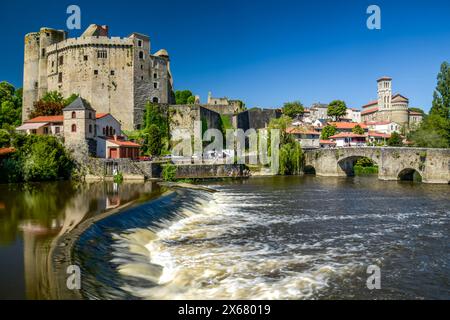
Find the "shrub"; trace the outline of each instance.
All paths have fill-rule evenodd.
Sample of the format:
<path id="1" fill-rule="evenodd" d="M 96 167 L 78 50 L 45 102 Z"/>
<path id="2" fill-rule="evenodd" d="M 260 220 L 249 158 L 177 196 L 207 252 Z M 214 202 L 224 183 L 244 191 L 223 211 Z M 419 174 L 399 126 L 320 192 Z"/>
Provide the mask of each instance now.
<path id="1" fill-rule="evenodd" d="M 165 164 L 167 165 L 163 165 L 162 173 L 162 177 L 164 181 L 175 181 L 176 177 L 177 168 L 175 165 L 171 164 Z"/>

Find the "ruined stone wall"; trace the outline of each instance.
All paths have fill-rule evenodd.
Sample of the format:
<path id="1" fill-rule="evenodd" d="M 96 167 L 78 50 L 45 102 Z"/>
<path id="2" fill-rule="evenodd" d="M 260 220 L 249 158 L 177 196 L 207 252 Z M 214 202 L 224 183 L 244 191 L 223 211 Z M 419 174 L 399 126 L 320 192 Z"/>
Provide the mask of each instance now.
<path id="1" fill-rule="evenodd" d="M 251 128 L 258 129 L 262 129 L 267 127 L 271 119 L 279 118 L 281 116 L 281 112 L 276 109 L 264 109 L 254 108 L 243 112 L 236 115 L 234 121 L 239 129 L 243 129 L 245 131 Z"/>
<path id="2" fill-rule="evenodd" d="M 169 114 L 170 114 L 170 130 L 172 131 L 177 128 L 180 129 L 188 129 L 191 134 L 195 133 L 194 132 L 194 125 L 195 121 L 205 121 L 208 129 L 213 128 L 221 130 L 220 123 L 220 114 L 199 105 L 171 105 Z"/>

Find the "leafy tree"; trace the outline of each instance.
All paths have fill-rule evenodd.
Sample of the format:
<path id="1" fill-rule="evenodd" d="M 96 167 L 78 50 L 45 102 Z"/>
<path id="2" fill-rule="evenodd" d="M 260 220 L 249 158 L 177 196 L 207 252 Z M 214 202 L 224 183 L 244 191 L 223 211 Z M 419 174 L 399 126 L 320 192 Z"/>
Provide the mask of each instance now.
<path id="1" fill-rule="evenodd" d="M 3 129 L 0 129 L 0 148 L 9 147 L 11 141 L 10 134 L 7 130 Z"/>
<path id="2" fill-rule="evenodd" d="M 279 129 L 280 131 L 280 143 L 282 144 L 286 144 L 290 142 L 291 142 L 290 137 L 287 133 L 286 130 L 291 126 L 292 122 L 292 118 L 289 117 L 285 115 L 283 115 L 279 118 L 275 118 L 270 121 L 268 126 L 269 132 L 269 134 L 271 129 Z M 270 136 L 269 138 L 269 143 L 270 141 Z"/>
<path id="3" fill-rule="evenodd" d="M 293 101 L 295 102 L 290 102 L 284 103 L 284 105 L 282 109 L 283 114 L 289 117 L 294 118 L 304 113 L 304 107 L 300 101 Z"/>
<path id="4" fill-rule="evenodd" d="M 62 94 L 56 91 L 50 91 L 45 94 L 39 101 L 34 102 L 34 109 L 29 116 L 32 118 L 40 116 L 47 116 L 62 115 L 62 110 L 67 106 L 73 102 L 79 95 L 73 94 L 66 99 L 62 95 Z"/>
<path id="5" fill-rule="evenodd" d="M 327 110 L 327 112 L 328 116 L 334 118 L 335 121 L 337 121 L 346 114 L 347 107 L 345 102 L 341 100 L 335 100 L 331 102 L 330 103 Z"/>
<path id="6" fill-rule="evenodd" d="M 195 96 L 191 95 L 192 96 L 189 96 L 187 100 L 187 104 L 188 104 L 190 105 L 195 104 Z"/>
<path id="7" fill-rule="evenodd" d="M 440 71 L 437 77 L 437 85 L 433 95 L 432 107 L 430 111 L 430 115 L 424 119 L 417 130 L 413 131 L 409 136 L 415 146 L 421 147 L 444 148 L 450 147 L 450 66 L 448 62 L 444 62 L 441 66 Z"/>
<path id="8" fill-rule="evenodd" d="M 363 157 L 357 160 L 355 165 L 363 167 L 370 167 L 375 166 L 375 165 L 374 161 L 369 158 L 365 157 Z"/>
<path id="9" fill-rule="evenodd" d="M 356 124 L 356 126 L 352 128 L 352 132 L 355 134 L 363 135 L 365 132 L 363 128 L 358 124 L 357 126 Z"/>
<path id="10" fill-rule="evenodd" d="M 147 151 L 150 155 L 154 156 L 158 156 L 161 155 L 161 151 L 163 146 L 162 142 L 162 138 L 160 129 L 157 125 L 153 124 L 147 129 L 146 136 L 146 145 Z"/>
<path id="11" fill-rule="evenodd" d="M 279 174 L 284 175 L 292 175 L 299 174 L 301 170 L 301 165 L 303 157 L 303 153 L 301 148 L 300 143 L 294 140 L 286 144 L 281 144 L 280 148 L 279 157 Z"/>
<path id="12" fill-rule="evenodd" d="M 321 138 L 321 139 L 326 140 L 330 139 L 329 138 L 337 133 L 337 129 L 336 127 L 331 125 L 327 125 L 322 129 Z"/>
<path id="13" fill-rule="evenodd" d="M 22 98 L 22 89 L 15 89 L 14 86 L 6 82 L 0 82 L 0 127 L 5 128 L 11 126 L 17 127 L 21 122 Z"/>
<path id="14" fill-rule="evenodd" d="M 183 105 L 188 104 L 188 99 L 192 96 L 193 96 L 192 92 L 189 90 L 184 90 L 180 91 L 176 91 L 175 94 L 176 104 L 179 105 Z"/>
<path id="15" fill-rule="evenodd" d="M 450 119 L 450 64 L 447 62 L 442 63 L 440 71 L 437 77 L 437 81 L 438 80 L 436 89 L 434 92 L 432 106 L 430 113 L 432 115 L 438 115 L 446 119 Z"/>
<path id="16" fill-rule="evenodd" d="M 69 178 L 73 167 L 73 162 L 60 141 L 56 137 L 48 136 L 26 135 L 14 133 L 11 137 L 11 144 L 17 151 L 9 158 L 7 162 L 3 162 L 0 168 L 0 176 L 8 182 L 48 181 L 60 178 Z"/>
<path id="17" fill-rule="evenodd" d="M 387 141 L 387 145 L 390 146 L 403 146 L 402 138 L 399 133 L 395 132 L 394 131 L 391 135 L 391 136 Z"/>
<path id="18" fill-rule="evenodd" d="M 415 107 L 411 107 L 410 109 L 409 107 L 409 111 L 421 113 L 423 115 L 425 115 L 425 113 L 423 109 Z"/>

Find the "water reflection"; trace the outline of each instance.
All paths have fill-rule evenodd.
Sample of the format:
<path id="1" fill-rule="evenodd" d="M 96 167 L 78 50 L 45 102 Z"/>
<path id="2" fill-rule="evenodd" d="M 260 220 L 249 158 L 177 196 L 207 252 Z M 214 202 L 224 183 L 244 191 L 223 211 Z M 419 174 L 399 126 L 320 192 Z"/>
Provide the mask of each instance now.
<path id="1" fill-rule="evenodd" d="M 113 183 L 101 182 L 85 184 L 78 184 L 70 182 L 59 182 L 55 183 L 46 183 L 19 185 L 0 185 L 0 299 L 18 298 L 23 299 L 47 299 L 52 298 L 53 277 L 51 265 L 52 261 L 49 254 L 61 236 L 70 232 L 83 221 L 92 217 L 136 200 L 144 201 L 150 198 L 155 192 L 159 192 L 157 186 L 151 183 L 130 183 L 119 185 Z"/>

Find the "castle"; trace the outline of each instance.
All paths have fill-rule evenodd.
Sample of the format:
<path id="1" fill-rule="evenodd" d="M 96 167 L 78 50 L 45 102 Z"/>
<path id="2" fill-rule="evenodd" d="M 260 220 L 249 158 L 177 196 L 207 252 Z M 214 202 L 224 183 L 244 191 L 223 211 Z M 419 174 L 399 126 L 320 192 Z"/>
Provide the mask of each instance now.
<path id="1" fill-rule="evenodd" d="M 170 60 L 167 51 L 163 49 L 151 54 L 151 45 L 149 37 L 135 32 L 126 38 L 108 37 L 108 27 L 93 24 L 89 26 L 79 38 L 68 38 L 65 31 L 46 28 L 41 28 L 39 32 L 30 33 L 25 36 L 25 43 L 22 121 L 28 120 L 33 108 L 33 103 L 41 98 L 49 91 L 57 91 L 66 97 L 76 93 L 87 100 L 97 112 L 111 114 L 120 121 L 124 130 L 140 129 L 143 121 L 143 113 L 147 102 L 169 104 L 174 102 L 173 83 L 170 67 Z"/>
<path id="2" fill-rule="evenodd" d="M 409 110 L 409 99 L 401 94 L 392 95 L 392 78 L 388 77 L 383 77 L 377 80 L 378 86 L 378 99 L 370 102 L 362 107 L 361 116 L 363 122 L 384 121 L 396 122 L 402 126 L 411 126 L 422 121 L 422 114 L 420 113 Z"/>

